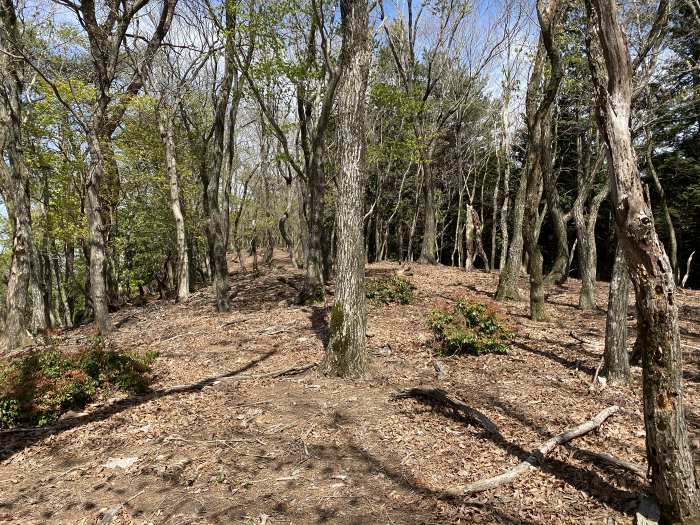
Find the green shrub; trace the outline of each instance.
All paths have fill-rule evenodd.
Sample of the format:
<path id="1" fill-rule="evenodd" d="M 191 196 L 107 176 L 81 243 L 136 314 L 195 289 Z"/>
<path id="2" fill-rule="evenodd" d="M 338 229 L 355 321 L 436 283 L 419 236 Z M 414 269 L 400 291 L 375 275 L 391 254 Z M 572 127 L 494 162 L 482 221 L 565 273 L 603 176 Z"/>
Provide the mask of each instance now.
<path id="1" fill-rule="evenodd" d="M 413 301 L 413 291 L 415 287 L 412 283 L 405 278 L 400 276 L 394 276 L 386 278 L 371 279 L 366 282 L 366 295 L 368 299 L 386 304 L 394 303 L 409 304 Z"/>
<path id="2" fill-rule="evenodd" d="M 20 425 L 44 425 L 54 421 L 67 410 L 82 408 L 92 400 L 100 389 L 114 389 L 138 393 L 145 391 L 148 386 L 150 366 L 157 356 L 155 352 L 140 354 L 122 353 L 112 350 L 107 350 L 101 341 L 78 354 L 66 354 L 54 349 L 38 352 L 26 357 L 0 361 L 0 429 Z"/>
<path id="3" fill-rule="evenodd" d="M 455 354 L 466 353 L 479 356 L 487 353 L 506 354 L 512 334 L 495 313 L 482 304 L 470 303 L 465 300 L 459 300 L 450 311 L 436 309 L 430 312 L 428 319 L 428 325 L 433 333 L 439 346 L 438 351 L 445 354 Z"/>

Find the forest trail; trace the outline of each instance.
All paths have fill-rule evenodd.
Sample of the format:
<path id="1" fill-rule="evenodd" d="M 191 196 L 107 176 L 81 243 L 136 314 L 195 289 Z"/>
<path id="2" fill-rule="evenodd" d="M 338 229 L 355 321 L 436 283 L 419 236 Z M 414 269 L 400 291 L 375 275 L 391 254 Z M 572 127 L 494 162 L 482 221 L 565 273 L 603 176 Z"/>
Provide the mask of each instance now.
<path id="1" fill-rule="evenodd" d="M 642 465 L 646 464 L 639 369 L 635 369 L 631 388 L 590 392 L 591 378 L 600 360 L 605 328 L 605 310 L 585 312 L 576 309 L 579 281 L 547 289 L 548 322 L 530 322 L 526 301 L 494 305 L 517 334 L 509 354 L 442 358 L 447 375 L 437 380 L 426 314 L 459 298 L 491 304 L 498 274 L 412 264 L 416 301 L 410 305 L 369 306 L 368 339 L 372 357 L 370 378 L 361 382 L 324 377 L 314 370 L 278 377 L 269 374 L 321 361 L 329 306 L 296 306 L 287 304 L 295 291 L 277 278 L 296 273 L 281 252 L 270 269 L 263 268 L 260 274 L 232 272 L 232 312 L 216 314 L 211 289 L 198 290 L 185 304 L 159 301 L 113 314 L 117 328 L 111 338 L 118 349 L 158 350 L 152 392 L 143 396 L 101 399 L 81 413 L 67 413 L 50 429 L 0 433 L 0 523 L 162 524 L 209 523 L 509 523 L 540 524 L 633 523 L 639 495 L 649 487 L 632 473 L 591 460 L 585 451 L 602 452 Z M 448 498 L 444 491 L 510 469 L 546 439 L 586 420 L 613 403 L 622 408 L 598 430 L 553 451 L 544 464 L 507 486 L 461 499 Z M 681 327 L 685 358 L 687 420 L 697 463 L 700 453 L 700 292 L 679 292 Z M 392 400 L 395 390 L 421 385 L 438 386 L 487 416 L 502 434 L 497 438 L 416 400 Z M 62 335 L 61 349 L 84 347 L 92 328 L 84 327 Z M 367 276 L 390 275 L 400 267 L 394 263 L 368 264 Z M 607 284 L 600 282 L 597 289 L 598 305 L 607 302 Z M 634 338 L 634 321 L 630 319 L 630 345 Z"/>

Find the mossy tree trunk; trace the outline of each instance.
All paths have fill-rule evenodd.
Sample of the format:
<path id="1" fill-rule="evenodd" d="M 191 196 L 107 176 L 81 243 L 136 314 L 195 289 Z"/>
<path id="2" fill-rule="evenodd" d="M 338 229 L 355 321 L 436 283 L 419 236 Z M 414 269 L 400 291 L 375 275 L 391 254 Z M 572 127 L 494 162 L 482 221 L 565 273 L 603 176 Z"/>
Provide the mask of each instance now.
<path id="1" fill-rule="evenodd" d="M 366 346 L 366 330 L 367 316 L 364 271 L 363 209 L 365 185 L 365 172 L 366 110 L 365 103 L 369 63 L 368 0 L 341 0 L 342 34 L 341 65 L 343 72 L 338 99 L 339 116 L 338 120 L 339 154 L 338 199 L 336 216 L 338 231 L 338 245 L 335 299 L 330 316 L 330 337 L 323 366 L 327 372 L 343 376 L 362 376 L 367 372 L 368 358 Z"/>

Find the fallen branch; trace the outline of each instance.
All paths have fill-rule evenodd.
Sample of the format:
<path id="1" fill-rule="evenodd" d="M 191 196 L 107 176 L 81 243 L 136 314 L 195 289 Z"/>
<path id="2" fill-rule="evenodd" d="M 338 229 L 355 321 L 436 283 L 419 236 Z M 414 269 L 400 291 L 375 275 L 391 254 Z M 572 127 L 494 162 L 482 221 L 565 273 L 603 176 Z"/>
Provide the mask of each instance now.
<path id="1" fill-rule="evenodd" d="M 422 401 L 429 401 L 439 404 L 444 409 L 451 409 L 455 415 L 467 423 L 472 425 L 481 427 L 491 434 L 500 436 L 500 433 L 496 425 L 483 413 L 448 395 L 444 390 L 436 388 L 415 387 L 406 389 L 399 390 L 391 396 L 395 399 L 413 398 Z"/>
<path id="2" fill-rule="evenodd" d="M 569 335 L 580 343 L 585 344 L 592 346 L 597 347 L 601 346 L 601 343 L 598 343 L 588 340 L 576 335 L 573 331 L 569 331 Z"/>
<path id="3" fill-rule="evenodd" d="M 522 462 L 512 469 L 500 475 L 472 483 L 460 489 L 448 491 L 449 495 L 458 496 L 471 494 L 493 489 L 503 485 L 511 483 L 523 474 L 532 469 L 556 447 L 588 433 L 600 427 L 604 421 L 620 410 L 618 406 L 611 406 L 598 414 L 590 420 L 572 429 L 566 431 L 548 440 L 536 449 Z"/>
<path id="4" fill-rule="evenodd" d="M 628 471 L 644 479 L 647 477 L 647 472 L 645 468 L 635 463 L 620 459 L 605 453 L 600 453 L 582 449 L 576 449 L 576 452 L 581 455 L 588 457 L 595 461 L 597 461 L 618 467 Z"/>

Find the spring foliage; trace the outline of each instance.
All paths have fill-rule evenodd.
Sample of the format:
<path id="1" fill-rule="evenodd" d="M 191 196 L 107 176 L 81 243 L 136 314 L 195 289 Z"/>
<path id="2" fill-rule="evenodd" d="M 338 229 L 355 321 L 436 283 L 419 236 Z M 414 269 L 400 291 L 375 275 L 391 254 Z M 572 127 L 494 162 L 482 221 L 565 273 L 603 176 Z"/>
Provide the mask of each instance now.
<path id="1" fill-rule="evenodd" d="M 69 354 L 53 349 L 37 352 L 25 357 L 0 360 L 0 428 L 49 424 L 59 418 L 61 414 L 72 409 L 80 409 L 92 401 L 99 392 L 114 390 L 142 394 L 148 387 L 150 367 L 157 354 L 150 352 L 144 354 L 122 353 L 107 348 L 97 339 L 91 346 L 76 354 Z"/>
<path id="2" fill-rule="evenodd" d="M 428 319 L 428 324 L 435 337 L 438 352 L 444 354 L 465 354 L 480 355 L 489 353 L 502 354 L 507 353 L 512 334 L 510 330 L 498 317 L 494 311 L 479 303 L 471 303 L 462 298 L 449 310 L 435 309 L 430 312 Z"/>
<path id="3" fill-rule="evenodd" d="M 381 278 L 368 280 L 366 284 L 366 294 L 367 298 L 375 302 L 386 304 L 394 303 L 405 304 L 410 304 L 413 300 L 413 291 L 416 287 L 410 281 L 403 277 L 399 276 L 393 276 L 386 278 Z"/>

